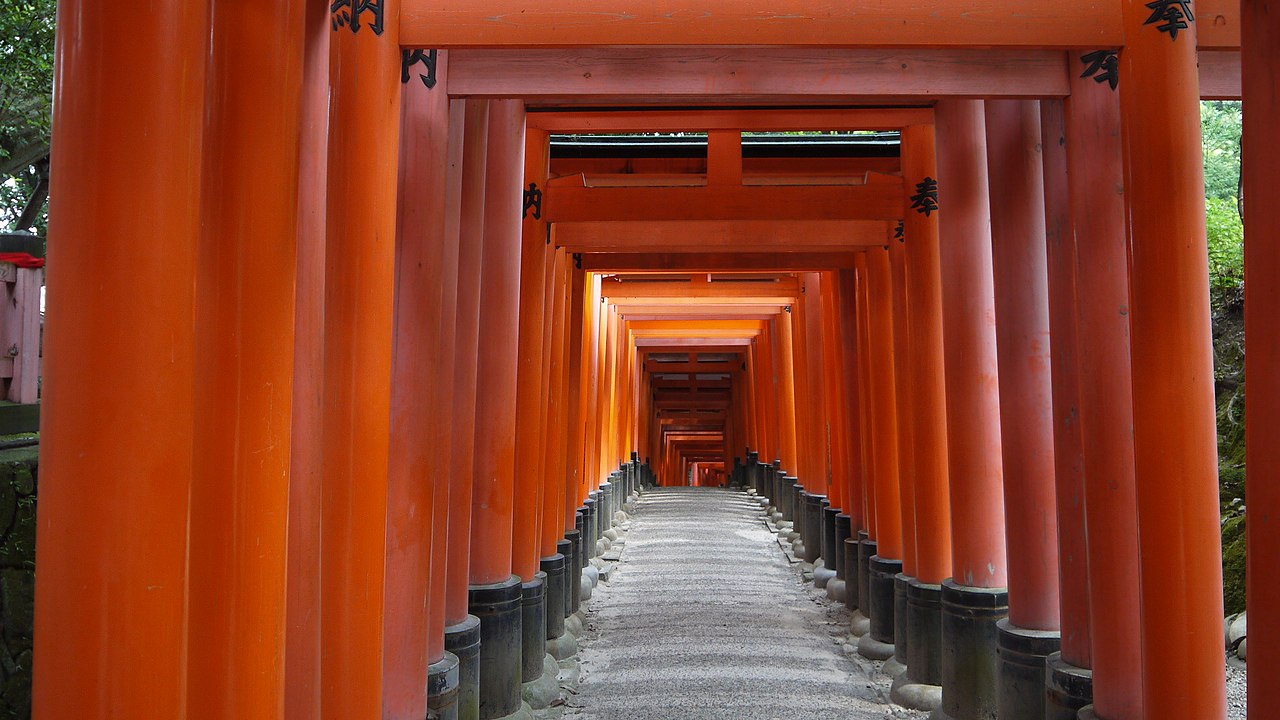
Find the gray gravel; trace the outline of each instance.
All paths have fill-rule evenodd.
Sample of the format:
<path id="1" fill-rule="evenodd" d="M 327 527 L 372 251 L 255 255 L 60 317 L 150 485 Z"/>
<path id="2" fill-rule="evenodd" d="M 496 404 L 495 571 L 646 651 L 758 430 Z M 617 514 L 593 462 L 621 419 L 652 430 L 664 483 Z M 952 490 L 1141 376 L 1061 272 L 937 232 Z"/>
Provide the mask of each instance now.
<path id="1" fill-rule="evenodd" d="M 629 530 L 621 562 L 590 602 L 581 654 L 581 685 L 568 695 L 565 717 L 609 719 L 656 718 L 721 719 L 773 718 L 874 720 L 925 717 L 888 704 L 888 680 L 877 672 L 878 665 L 852 654 L 846 640 L 849 616 L 843 607 L 800 583 L 798 572 L 782 553 L 757 504 L 739 492 L 714 489 L 674 488 L 648 491 L 640 502 Z"/>

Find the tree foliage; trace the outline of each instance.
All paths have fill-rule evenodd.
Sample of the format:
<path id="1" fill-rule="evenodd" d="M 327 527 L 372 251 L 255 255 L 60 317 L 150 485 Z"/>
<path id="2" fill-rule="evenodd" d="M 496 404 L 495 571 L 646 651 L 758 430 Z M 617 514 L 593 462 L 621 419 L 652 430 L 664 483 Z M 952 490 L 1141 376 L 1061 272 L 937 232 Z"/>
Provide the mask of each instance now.
<path id="1" fill-rule="evenodd" d="M 55 0 L 4 0 L 0 13 L 0 228 L 42 230 L 47 216 L 46 201 L 47 193 L 54 55 Z"/>

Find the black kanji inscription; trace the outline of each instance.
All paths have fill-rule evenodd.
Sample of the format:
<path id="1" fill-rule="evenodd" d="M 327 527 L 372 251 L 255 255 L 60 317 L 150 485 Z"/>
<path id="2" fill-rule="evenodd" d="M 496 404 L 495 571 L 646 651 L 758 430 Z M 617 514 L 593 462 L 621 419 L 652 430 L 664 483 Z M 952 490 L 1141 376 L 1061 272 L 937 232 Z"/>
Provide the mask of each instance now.
<path id="1" fill-rule="evenodd" d="M 1098 83 L 1108 83 L 1113 91 L 1118 87 L 1118 53 L 1114 50 L 1100 50 L 1081 55 L 1081 60 L 1085 65 L 1085 69 L 1080 78 L 1092 78 Z"/>
<path id="2" fill-rule="evenodd" d="M 1143 25 L 1157 24 L 1157 31 L 1169 34 L 1171 39 L 1176 41 L 1179 32 L 1188 28 L 1190 23 L 1195 20 L 1191 7 L 1192 0 L 1155 0 L 1146 4 L 1147 8 L 1151 9 L 1152 13 Z"/>
<path id="3" fill-rule="evenodd" d="M 434 49 L 430 50 L 415 49 L 411 50 L 406 49 L 402 51 L 402 73 L 401 77 L 402 83 L 408 83 L 413 75 L 412 69 L 414 65 L 421 64 L 426 68 L 425 74 L 420 73 L 419 77 L 426 88 L 431 89 L 435 87 L 437 83 L 436 73 L 437 69 L 438 51 Z"/>
<path id="4" fill-rule="evenodd" d="M 929 176 L 916 185 L 917 193 L 911 197 L 912 204 L 911 208 L 927 217 L 939 210 L 938 195 L 938 182 Z"/>
<path id="5" fill-rule="evenodd" d="M 334 31 L 349 27 L 353 34 L 357 34 L 363 25 L 362 19 L 369 15 L 372 19 L 367 26 L 377 35 L 382 35 L 384 31 L 384 0 L 331 0 L 330 6 L 331 16 L 331 26 Z"/>
<path id="6" fill-rule="evenodd" d="M 532 207 L 533 211 L 533 219 L 540 220 L 542 216 L 542 206 L 543 194 L 541 190 L 537 187 L 536 183 L 530 183 L 529 188 L 523 192 L 523 204 L 522 217 L 528 217 L 528 212 Z"/>

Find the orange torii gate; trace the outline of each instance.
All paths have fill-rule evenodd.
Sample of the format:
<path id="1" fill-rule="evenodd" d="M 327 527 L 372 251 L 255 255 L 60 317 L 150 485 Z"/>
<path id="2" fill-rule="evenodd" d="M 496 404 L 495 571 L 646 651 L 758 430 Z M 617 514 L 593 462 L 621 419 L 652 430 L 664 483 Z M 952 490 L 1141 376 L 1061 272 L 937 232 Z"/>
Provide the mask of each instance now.
<path id="1" fill-rule="evenodd" d="M 688 462 L 737 465 L 800 531 L 808 560 L 824 556 L 871 627 L 863 652 L 895 655 L 895 698 L 964 719 L 1046 704 L 1065 719 L 1090 700 L 1098 718 L 1224 718 L 1213 402 L 1197 99 L 1245 95 L 1250 364 L 1250 579 L 1258 676 L 1276 672 L 1275 511 L 1275 325 L 1268 301 L 1277 265 L 1274 136 L 1280 16 L 1273 0 L 1183 2 L 998 2 L 897 6 L 816 0 L 615 4 L 572 0 L 514 13 L 497 1 L 349 0 L 258 8 L 165 1 L 132 13 L 85 0 L 62 0 L 60 14 L 48 301 L 50 306 L 37 600 L 36 717 L 422 718 L 428 712 L 495 719 L 520 712 L 520 684 L 562 638 L 599 537 L 629 492 Z M 901 130 L 901 158 L 840 162 L 745 157 L 742 130 Z M 551 133 L 708 131 L 706 161 L 559 162 L 548 154 Z M 617 297 L 602 273 L 782 274 L 799 296 L 724 292 Z M 727 388 L 665 388 L 655 355 L 733 354 Z M 138 259 L 130 293 L 100 283 L 102 269 L 123 253 Z M 1257 718 L 1280 715 L 1280 692 L 1255 681 L 1249 707 Z M 125 451 L 131 466 L 104 481 Z"/>

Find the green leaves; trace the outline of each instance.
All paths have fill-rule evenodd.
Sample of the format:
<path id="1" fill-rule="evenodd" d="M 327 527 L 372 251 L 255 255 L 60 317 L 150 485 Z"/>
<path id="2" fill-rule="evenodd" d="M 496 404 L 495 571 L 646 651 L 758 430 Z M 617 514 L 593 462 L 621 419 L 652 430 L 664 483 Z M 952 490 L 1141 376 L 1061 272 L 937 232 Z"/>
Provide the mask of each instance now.
<path id="1" fill-rule="evenodd" d="M 0 227 L 8 227 L 16 221 L 47 172 L 46 158 L 49 152 L 54 58 L 55 0 L 0 0 L 0 94 Z M 36 227 L 43 229 L 43 211 Z"/>

